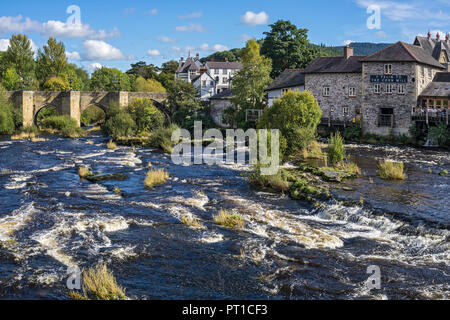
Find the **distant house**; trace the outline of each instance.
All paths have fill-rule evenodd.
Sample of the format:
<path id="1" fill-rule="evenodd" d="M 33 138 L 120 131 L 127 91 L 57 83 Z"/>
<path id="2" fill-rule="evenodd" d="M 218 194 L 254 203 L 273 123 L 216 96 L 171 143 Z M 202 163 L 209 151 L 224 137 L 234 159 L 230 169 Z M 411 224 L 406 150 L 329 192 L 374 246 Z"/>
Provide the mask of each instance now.
<path id="1" fill-rule="evenodd" d="M 231 90 L 232 86 L 232 80 L 235 74 L 243 67 L 241 63 L 237 62 L 232 62 L 224 61 L 226 62 L 207 61 L 204 66 L 199 60 L 199 54 L 197 54 L 196 58 L 180 59 L 179 65 L 174 77 L 193 84 L 196 89 L 199 90 L 202 101 L 208 101 L 213 96 L 224 91 Z"/>
<path id="2" fill-rule="evenodd" d="M 286 69 L 280 76 L 276 78 L 272 84 L 265 90 L 268 95 L 268 105 L 272 106 L 275 99 L 279 98 L 284 92 L 293 91 L 299 91 L 301 92 L 305 90 L 305 77 L 302 69 Z"/>

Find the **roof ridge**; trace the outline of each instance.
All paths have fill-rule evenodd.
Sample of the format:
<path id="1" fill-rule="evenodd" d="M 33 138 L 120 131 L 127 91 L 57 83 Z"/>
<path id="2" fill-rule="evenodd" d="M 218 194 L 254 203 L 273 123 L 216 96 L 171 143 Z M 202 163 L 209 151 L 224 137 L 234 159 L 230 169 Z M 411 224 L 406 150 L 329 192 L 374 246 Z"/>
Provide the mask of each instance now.
<path id="1" fill-rule="evenodd" d="M 385 51 L 390 48 L 396 46 L 394 45 L 399 45 L 397 44 L 402 42 L 400 41 L 397 42 L 383 49 L 373 53 L 365 57 L 367 59 L 368 59 L 375 55 Z"/>
<path id="2" fill-rule="evenodd" d="M 405 45 L 407 44 L 401 41 L 399 41 L 399 42 L 407 52 L 415 61 L 419 62 L 420 60 L 420 58 L 419 60 L 413 52 L 411 52 L 411 50 Z M 422 51 L 423 49 L 421 47 L 417 46 L 416 47 L 421 49 Z"/>

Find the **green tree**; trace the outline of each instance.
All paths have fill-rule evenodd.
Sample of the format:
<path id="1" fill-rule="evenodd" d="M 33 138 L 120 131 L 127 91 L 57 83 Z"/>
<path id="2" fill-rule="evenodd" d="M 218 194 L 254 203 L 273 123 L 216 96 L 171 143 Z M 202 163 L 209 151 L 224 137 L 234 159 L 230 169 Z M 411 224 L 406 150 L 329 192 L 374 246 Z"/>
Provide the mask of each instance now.
<path id="1" fill-rule="evenodd" d="M 20 89 L 21 81 L 21 79 L 14 68 L 8 68 L 2 75 L 2 84 L 5 89 L 9 91 L 13 91 L 18 90 Z"/>
<path id="2" fill-rule="evenodd" d="M 165 120 L 165 116 L 159 109 L 155 107 L 152 101 L 148 99 L 135 99 L 128 107 L 129 112 L 132 116 L 137 126 L 138 133 L 149 132 L 161 128 L 164 124 Z"/>
<path id="3" fill-rule="evenodd" d="M 105 68 L 98 69 L 92 74 L 90 84 L 90 90 L 107 91 L 131 91 L 131 82 L 129 76 L 117 69 L 113 68 L 107 68 L 103 67 Z"/>
<path id="4" fill-rule="evenodd" d="M 64 91 L 69 90 L 69 83 L 63 78 L 53 76 L 55 77 L 51 77 L 47 80 L 45 82 L 42 87 L 44 91 L 53 91 L 51 92 Z"/>
<path id="5" fill-rule="evenodd" d="M 0 87 L 0 134 L 11 134 L 14 132 L 15 128 L 13 109 L 13 107 L 5 95 L 4 89 Z"/>
<path id="6" fill-rule="evenodd" d="M 65 48 L 63 42 L 58 42 L 55 38 L 49 37 L 47 44 L 43 46 L 43 51 L 40 49 L 38 50 L 36 66 L 36 75 L 40 81 L 45 82 L 48 78 L 53 77 L 61 77 L 68 67 L 68 65 Z"/>
<path id="7" fill-rule="evenodd" d="M 154 79 L 147 79 L 147 80 L 140 76 L 136 79 L 134 86 L 136 92 L 166 92 L 166 90 L 161 83 Z"/>
<path id="8" fill-rule="evenodd" d="M 274 101 L 273 107 L 267 108 L 258 122 L 258 128 L 263 129 L 279 129 L 281 134 L 286 139 L 288 155 L 309 146 L 312 141 L 315 137 L 317 132 L 317 127 L 320 122 L 322 116 L 322 112 L 318 103 L 310 92 L 305 92 L 291 91 Z"/>
<path id="9" fill-rule="evenodd" d="M 140 61 L 134 64 L 131 64 L 131 69 L 125 72 L 127 73 L 125 74 L 139 76 L 144 78 L 145 79 L 156 79 L 158 76 L 158 68 L 156 67 L 152 64 L 148 65 L 144 61 Z"/>
<path id="10" fill-rule="evenodd" d="M 160 83 L 166 88 L 168 87 L 169 82 L 173 80 L 175 77 L 175 73 L 178 68 L 179 65 L 177 61 L 172 60 L 162 64 L 160 71 L 161 71 L 157 78 Z"/>
<path id="11" fill-rule="evenodd" d="M 271 82 L 270 75 L 272 68 L 270 59 L 260 55 L 260 47 L 256 40 L 253 39 L 248 41 L 246 47 L 241 54 L 241 61 L 243 65 L 243 69 L 240 70 L 233 79 L 233 90 L 235 97 L 231 100 L 238 110 L 237 114 L 236 123 L 241 127 L 248 126 L 245 122 L 245 114 L 247 109 L 263 109 L 265 106 L 266 95 L 264 91 Z"/>
<path id="12" fill-rule="evenodd" d="M 16 34 L 10 38 L 10 44 L 6 52 L 4 54 L 0 66 L 2 73 L 8 69 L 11 68 L 15 69 L 20 78 L 21 84 L 19 89 L 27 89 L 31 90 L 36 89 L 35 68 L 34 53 L 32 49 L 31 42 L 26 35 Z"/>
<path id="13" fill-rule="evenodd" d="M 305 68 L 314 59 L 318 56 L 319 50 L 311 46 L 308 37 L 308 29 L 299 29 L 289 21 L 279 20 L 270 26 L 272 30 L 264 33 L 266 37 L 263 42 L 260 53 L 272 59 L 273 69 L 271 75 L 274 78 L 281 74 L 286 68 Z"/>

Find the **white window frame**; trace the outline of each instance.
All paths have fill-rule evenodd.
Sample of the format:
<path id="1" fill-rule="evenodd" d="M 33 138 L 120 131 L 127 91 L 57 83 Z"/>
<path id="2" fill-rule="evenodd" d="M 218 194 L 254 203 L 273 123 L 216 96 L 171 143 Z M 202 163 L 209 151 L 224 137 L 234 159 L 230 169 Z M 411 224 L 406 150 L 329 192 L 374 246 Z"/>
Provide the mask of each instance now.
<path id="1" fill-rule="evenodd" d="M 223 69 L 223 75 L 228 75 L 228 69 Z"/>
<path id="2" fill-rule="evenodd" d="M 343 115 L 346 116 L 350 115 L 350 111 L 349 107 L 343 107 Z"/>
<path id="3" fill-rule="evenodd" d="M 405 95 L 406 93 L 406 86 L 404 84 L 400 84 L 399 86 L 398 84 L 398 94 L 401 95 Z"/>
<path id="4" fill-rule="evenodd" d="M 349 97 L 356 97 L 356 87 L 349 87 Z"/>
<path id="5" fill-rule="evenodd" d="M 216 75 L 220 74 L 220 69 L 214 69 L 214 74 Z"/>
<path id="6" fill-rule="evenodd" d="M 286 93 L 290 91 L 290 89 L 288 88 L 283 88 L 282 91 L 282 93 Z"/>
<path id="7" fill-rule="evenodd" d="M 391 75 L 392 73 L 392 64 L 385 64 L 384 67 L 384 74 L 387 75 Z"/>
<path id="8" fill-rule="evenodd" d="M 393 94 L 394 92 L 394 85 L 392 84 L 387 84 L 386 89 L 386 94 Z"/>
<path id="9" fill-rule="evenodd" d="M 325 97 L 329 97 L 330 95 L 330 93 L 331 91 L 329 86 L 324 86 L 323 89 L 323 96 Z"/>
<path id="10" fill-rule="evenodd" d="M 374 87 L 374 94 L 381 94 L 381 84 L 375 84 Z"/>

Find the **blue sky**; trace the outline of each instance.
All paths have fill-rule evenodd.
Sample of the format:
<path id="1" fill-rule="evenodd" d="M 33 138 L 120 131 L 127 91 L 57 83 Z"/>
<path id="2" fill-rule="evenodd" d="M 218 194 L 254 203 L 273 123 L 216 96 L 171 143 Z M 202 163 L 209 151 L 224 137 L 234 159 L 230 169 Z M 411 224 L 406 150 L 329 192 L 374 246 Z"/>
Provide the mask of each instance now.
<path id="1" fill-rule="evenodd" d="M 298 26 L 309 29 L 309 37 L 312 42 L 330 45 L 343 45 L 346 41 L 395 42 L 399 40 L 412 42 L 416 34 L 426 35 L 427 31 L 446 33 L 450 30 L 450 0 L 415 0 L 411 1 L 341 0 L 337 1 L 315 0 L 274 0 L 182 1 L 178 0 L 162 1 L 87 1 L 83 0 L 59 1 L 42 0 L 38 1 L 15 1 L 2 2 L 0 13 L 0 50 L 6 50 L 8 43 L 7 39 L 14 33 L 27 33 L 36 47 L 41 47 L 51 35 L 65 43 L 70 60 L 90 71 L 96 66 L 109 66 L 127 70 L 130 64 L 141 60 L 158 65 L 165 61 L 187 56 L 189 50 L 193 56 L 198 51 L 202 57 L 214 51 L 242 47 L 247 39 L 252 37 L 259 38 L 269 29 L 268 25 L 279 19 L 289 20 Z M 377 5 L 381 12 L 380 29 L 369 29 L 366 22 L 373 13 L 367 13 L 367 7 Z M 81 21 L 72 15 L 77 11 L 66 12 L 71 4 L 80 7 Z"/>

